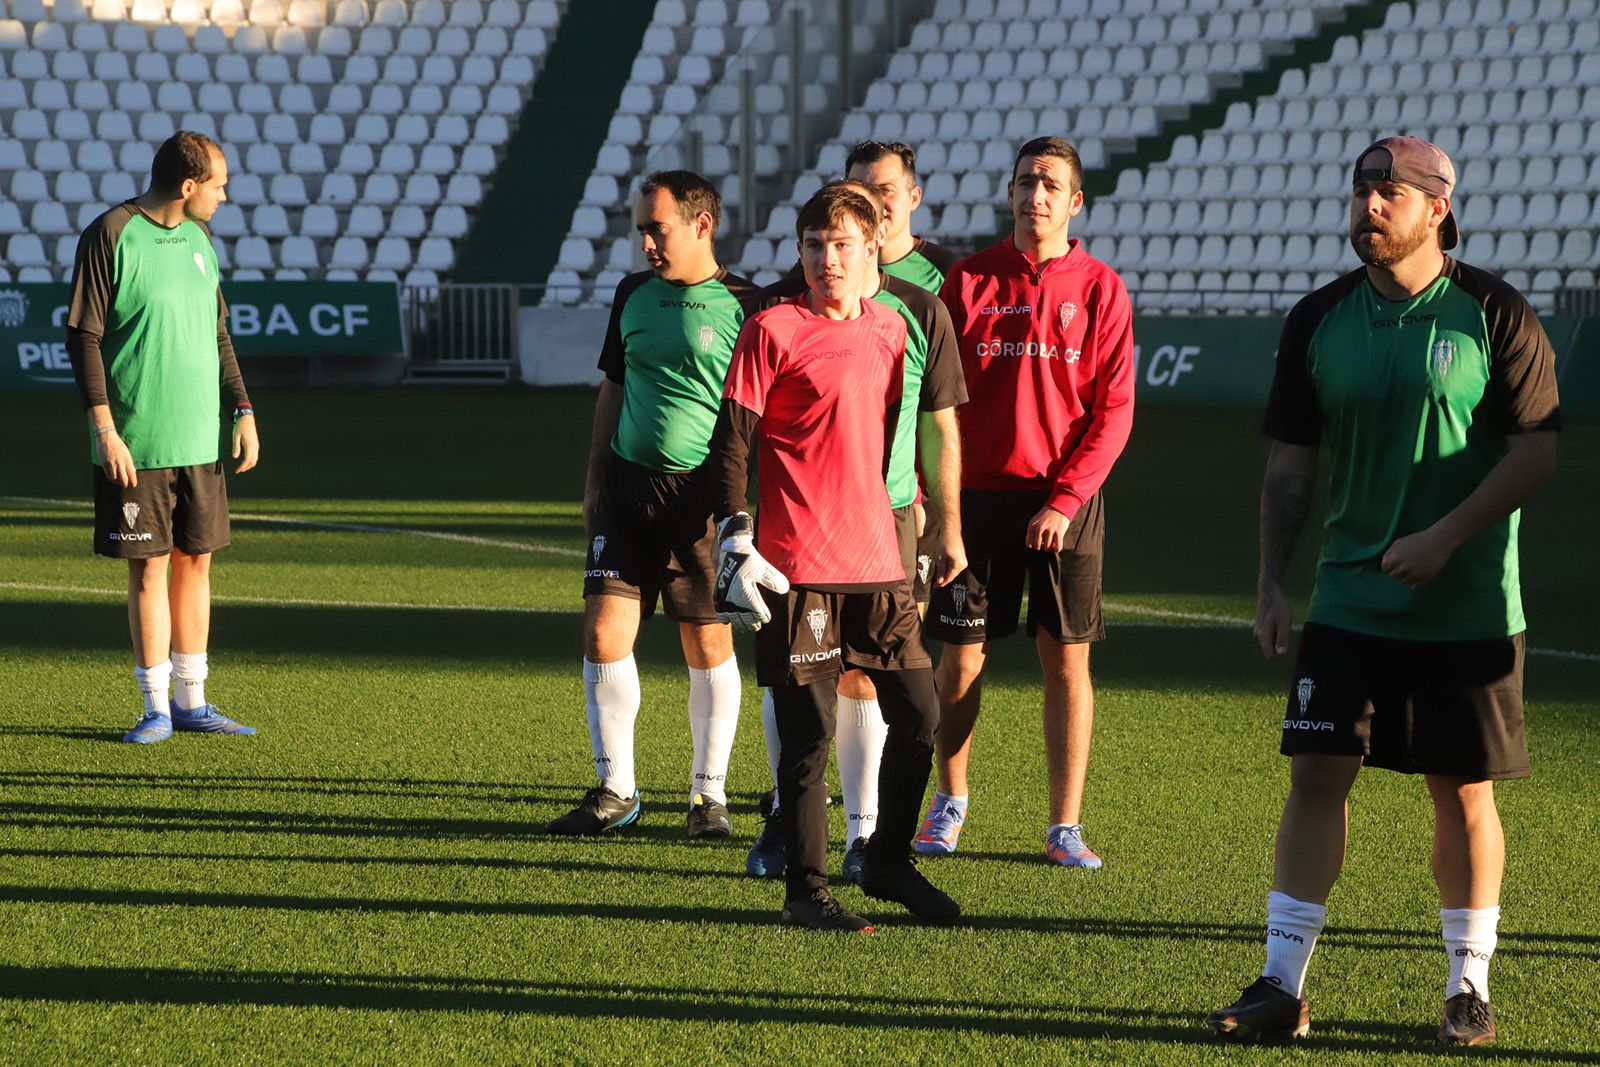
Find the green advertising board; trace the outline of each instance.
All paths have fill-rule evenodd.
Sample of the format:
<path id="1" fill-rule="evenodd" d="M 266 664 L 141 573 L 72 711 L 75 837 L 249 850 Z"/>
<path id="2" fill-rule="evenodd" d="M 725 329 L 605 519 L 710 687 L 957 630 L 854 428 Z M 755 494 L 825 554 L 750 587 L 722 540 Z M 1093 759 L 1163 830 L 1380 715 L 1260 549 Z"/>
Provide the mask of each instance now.
<path id="1" fill-rule="evenodd" d="M 1227 318 L 1140 317 L 1134 322 L 1136 390 L 1137 403 L 1195 406 L 1265 406 L 1273 375 L 1275 354 L 1283 320 L 1274 317 Z"/>
<path id="2" fill-rule="evenodd" d="M 396 354 L 404 352 L 397 283 L 389 282 L 241 282 L 223 282 L 223 292 L 230 308 L 229 331 L 240 358 L 272 356 L 327 356 Z M 0 392 L 71 388 L 73 378 L 65 343 L 65 324 L 70 292 L 67 284 L 0 283 Z"/>

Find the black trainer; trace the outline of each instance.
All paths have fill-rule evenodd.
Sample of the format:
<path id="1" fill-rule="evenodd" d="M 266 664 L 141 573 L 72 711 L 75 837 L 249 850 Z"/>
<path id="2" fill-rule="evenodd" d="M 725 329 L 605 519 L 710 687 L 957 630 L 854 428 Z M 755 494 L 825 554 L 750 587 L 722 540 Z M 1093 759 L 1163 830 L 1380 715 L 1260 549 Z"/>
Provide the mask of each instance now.
<path id="1" fill-rule="evenodd" d="M 859 886 L 862 868 L 870 836 L 861 836 L 848 849 L 841 864 L 839 877 L 844 883 Z"/>
<path id="2" fill-rule="evenodd" d="M 731 836 L 731 826 L 728 810 L 724 804 L 707 798 L 696 792 L 686 818 L 688 836 L 693 839 L 702 839 L 725 838 Z"/>
<path id="3" fill-rule="evenodd" d="M 1310 1032 L 1308 1002 L 1288 992 L 1264 976 L 1244 989 L 1238 999 L 1232 1004 L 1209 1014 L 1205 1023 L 1216 1033 L 1234 1040 L 1249 1042 L 1275 1042 L 1303 1038 Z"/>
<path id="4" fill-rule="evenodd" d="M 1453 1046 L 1470 1046 L 1492 1042 L 1497 1037 L 1492 1004 L 1479 997 L 1469 981 L 1464 991 L 1446 1000 L 1438 1038 L 1441 1043 Z"/>
<path id="5" fill-rule="evenodd" d="M 759 799 L 759 811 L 762 819 L 772 819 L 778 807 L 778 796 L 776 788 L 762 793 Z"/>
<path id="6" fill-rule="evenodd" d="M 574 836 L 594 836 L 637 822 L 641 811 L 641 801 L 637 791 L 631 798 L 623 798 L 603 786 L 596 786 L 586 792 L 580 804 L 570 812 L 550 822 L 545 829 L 552 834 Z"/>
<path id="7" fill-rule="evenodd" d="M 909 856 L 886 864 L 866 853 L 861 867 L 858 885 L 869 897 L 901 904 L 919 918 L 929 922 L 953 922 L 961 913 L 960 906 L 949 896 L 934 886 L 917 870 L 913 859 Z"/>
<path id="8" fill-rule="evenodd" d="M 869 922 L 841 906 L 827 889 L 815 889 L 807 896 L 786 898 L 781 915 L 783 923 L 815 930 L 834 930 L 865 933 L 872 933 L 875 929 Z"/>

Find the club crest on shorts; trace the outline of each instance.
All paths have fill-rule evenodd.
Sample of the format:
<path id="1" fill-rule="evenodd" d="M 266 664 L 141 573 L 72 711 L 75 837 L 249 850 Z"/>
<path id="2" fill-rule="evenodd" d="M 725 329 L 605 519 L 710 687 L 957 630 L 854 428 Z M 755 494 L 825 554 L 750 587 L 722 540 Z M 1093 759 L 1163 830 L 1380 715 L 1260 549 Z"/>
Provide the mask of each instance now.
<path id="1" fill-rule="evenodd" d="M 1298 702 L 1300 716 L 1304 717 L 1308 712 L 1309 703 L 1312 697 L 1315 686 L 1314 680 L 1308 677 L 1303 677 L 1296 683 L 1296 694 Z"/>
<path id="2" fill-rule="evenodd" d="M 916 570 L 919 581 L 926 583 L 928 580 L 931 567 L 931 556 L 924 554 L 919 554 L 916 559 Z"/>
<path id="3" fill-rule="evenodd" d="M 964 612 L 964 607 L 967 596 L 967 588 L 963 585 L 951 585 L 951 593 L 955 612 L 958 616 Z"/>
<path id="4" fill-rule="evenodd" d="M 1430 360 L 1432 368 L 1436 377 L 1443 378 L 1447 375 L 1456 353 L 1456 346 L 1454 341 L 1447 339 L 1441 339 L 1433 342 L 1430 351 Z"/>
<path id="5" fill-rule="evenodd" d="M 711 324 L 700 325 L 698 332 L 698 341 L 701 354 L 709 354 L 716 337 L 715 328 Z"/>
<path id="6" fill-rule="evenodd" d="M 1077 310 L 1075 303 L 1067 301 L 1061 303 L 1058 307 L 1058 318 L 1061 329 L 1065 331 L 1074 317 L 1075 317 Z"/>
<path id="7" fill-rule="evenodd" d="M 131 530 L 135 527 L 140 510 L 140 505 L 133 502 L 123 503 L 121 510 L 124 521 L 126 527 Z"/>
<path id="8" fill-rule="evenodd" d="M 605 535 L 596 535 L 592 540 L 591 544 L 592 554 L 592 561 L 597 564 L 602 554 L 607 540 Z"/>
<path id="9" fill-rule="evenodd" d="M 806 614 L 806 621 L 816 643 L 820 648 L 827 621 L 827 611 L 819 606 L 809 610 Z"/>
<path id="10" fill-rule="evenodd" d="M 0 290 L 0 326 L 7 328 L 21 327 L 26 318 L 28 303 L 27 297 L 19 290 Z"/>

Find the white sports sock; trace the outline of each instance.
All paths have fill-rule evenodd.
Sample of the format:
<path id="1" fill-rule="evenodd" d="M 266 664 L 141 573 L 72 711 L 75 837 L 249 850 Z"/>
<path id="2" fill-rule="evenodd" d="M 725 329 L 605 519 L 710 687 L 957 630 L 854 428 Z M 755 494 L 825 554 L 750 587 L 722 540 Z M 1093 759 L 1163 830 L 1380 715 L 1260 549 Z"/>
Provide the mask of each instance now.
<path id="1" fill-rule="evenodd" d="M 964 818 L 969 802 L 969 795 L 954 796 L 945 794 L 936 790 L 934 795 L 934 799 L 929 810 L 935 812 L 943 811 L 946 806 L 954 806 L 957 812 Z"/>
<path id="2" fill-rule="evenodd" d="M 634 769 L 633 732 L 640 705 L 640 684 L 634 657 L 630 655 L 624 659 L 604 664 L 583 660 L 588 722 L 596 772 L 605 787 L 625 799 L 637 793 Z"/>
<path id="3" fill-rule="evenodd" d="M 1302 996 L 1309 960 L 1326 919 L 1326 906 L 1298 900 L 1280 892 L 1272 891 L 1268 896 L 1266 962 L 1262 975 L 1297 998 Z"/>
<path id="4" fill-rule="evenodd" d="M 204 684 L 208 674 L 208 658 L 205 652 L 187 654 L 174 652 L 170 655 L 174 685 L 173 704 L 178 710 L 191 711 L 205 706 Z"/>
<path id="5" fill-rule="evenodd" d="M 170 660 L 147 667 L 135 667 L 134 672 L 137 685 L 143 696 L 145 714 L 153 712 L 170 717 L 171 711 L 169 688 L 173 668 Z"/>
<path id="6" fill-rule="evenodd" d="M 1445 995 L 1447 999 L 1465 991 L 1468 982 L 1477 996 L 1485 1001 L 1489 1000 L 1488 983 L 1489 964 L 1497 943 L 1497 925 L 1501 909 L 1496 906 L 1482 909 L 1440 909 L 1443 938 L 1449 955 L 1449 978 Z"/>
<path id="7" fill-rule="evenodd" d="M 770 688 L 763 691 L 762 710 L 762 725 L 772 779 L 775 789 L 777 782 L 778 765 L 781 746 L 776 720 L 775 707 Z M 775 799 L 773 811 L 777 811 L 777 803 Z"/>
<path id="8" fill-rule="evenodd" d="M 877 700 L 861 700 L 840 694 L 837 699 L 836 755 L 847 822 L 846 848 L 852 845 L 859 837 L 871 835 L 875 826 L 878 803 L 878 776 L 887 729 Z"/>
<path id="9" fill-rule="evenodd" d="M 741 683 L 736 657 L 730 656 L 725 662 L 708 670 L 690 668 L 689 713 L 694 754 L 690 792 L 691 802 L 696 792 L 708 800 L 726 804 L 726 777 L 740 709 Z"/>

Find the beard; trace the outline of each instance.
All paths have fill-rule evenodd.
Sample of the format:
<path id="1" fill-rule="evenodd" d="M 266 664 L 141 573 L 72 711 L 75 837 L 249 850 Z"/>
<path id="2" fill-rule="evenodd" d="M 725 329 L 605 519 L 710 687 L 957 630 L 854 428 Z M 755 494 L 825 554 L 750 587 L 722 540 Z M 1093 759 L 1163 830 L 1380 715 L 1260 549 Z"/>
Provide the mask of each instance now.
<path id="1" fill-rule="evenodd" d="M 1425 221 L 1419 221 L 1414 227 L 1406 230 L 1392 229 L 1380 230 L 1365 222 L 1353 226 L 1350 233 L 1350 243 L 1363 263 L 1374 266 L 1387 267 L 1399 262 L 1420 248 L 1430 237 Z M 1371 242 L 1364 247 L 1359 238 L 1366 235 Z"/>

